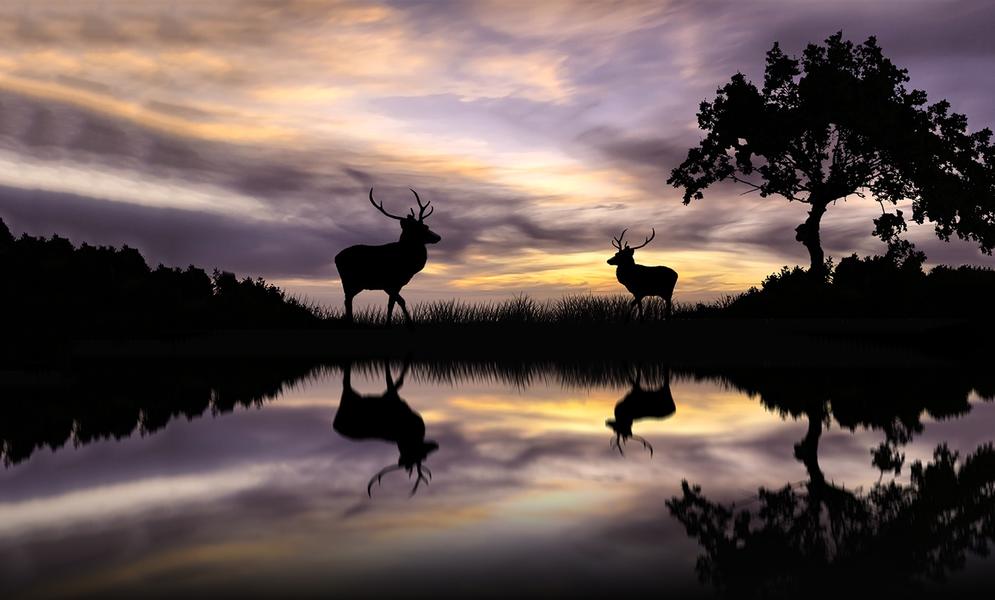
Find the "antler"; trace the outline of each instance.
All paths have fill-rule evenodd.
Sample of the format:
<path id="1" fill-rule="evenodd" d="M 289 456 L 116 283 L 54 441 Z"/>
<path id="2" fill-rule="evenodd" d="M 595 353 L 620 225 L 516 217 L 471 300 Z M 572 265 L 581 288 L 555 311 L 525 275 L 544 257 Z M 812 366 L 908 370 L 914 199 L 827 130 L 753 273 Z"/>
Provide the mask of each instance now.
<path id="1" fill-rule="evenodd" d="M 416 464 L 417 474 L 417 479 L 409 495 L 410 496 L 414 496 L 421 482 L 424 481 L 427 485 L 431 479 L 432 474 L 429 468 L 424 466 L 420 463 Z M 429 475 L 426 479 L 423 471 Z M 409 468 L 409 478 L 411 473 Z"/>
<path id="2" fill-rule="evenodd" d="M 371 187 L 369 195 L 370 202 L 375 207 L 382 213 L 386 216 L 398 220 L 402 220 L 403 217 L 396 216 L 389 213 L 384 209 L 382 201 L 378 204 L 374 199 L 373 194 L 373 187 Z"/>
<path id="3" fill-rule="evenodd" d="M 624 451 L 622 446 L 623 439 L 621 433 L 616 433 L 616 436 L 610 440 L 609 445 L 610 448 L 614 448 L 618 450 L 620 456 L 624 456 Z"/>
<path id="4" fill-rule="evenodd" d="M 426 215 L 425 210 L 430 207 L 431 202 L 429 201 L 422 205 L 420 198 L 415 190 L 409 188 L 414 194 L 420 210 L 418 217 L 419 221 L 423 221 L 434 212 L 434 207 L 432 207 Z M 414 216 L 414 212 L 412 208 L 411 215 Z"/>
<path id="5" fill-rule="evenodd" d="M 388 465 L 371 478 L 368 484 L 368 496 L 372 498 L 372 487 L 374 483 L 382 484 L 382 476 L 395 470 L 399 470 L 403 468 L 401 465 Z"/>
<path id="6" fill-rule="evenodd" d="M 622 249 L 622 242 L 625 234 L 627 230 L 627 228 L 622 231 L 622 232 L 617 238 L 613 238 L 612 245 L 617 249 L 621 251 Z"/>
<path id="7" fill-rule="evenodd" d="M 641 248 L 645 246 L 651 241 L 655 238 L 655 227 L 654 229 L 653 227 L 651 236 L 646 238 L 645 239 L 644 243 L 638 246 L 632 247 L 633 250 Z"/>
<path id="8" fill-rule="evenodd" d="M 644 447 L 649 450 L 650 457 L 652 457 L 654 451 L 652 445 L 646 440 L 642 436 L 634 435 L 630 437 L 640 442 Z"/>
<path id="9" fill-rule="evenodd" d="M 623 446 L 628 439 L 633 439 L 640 442 L 644 448 L 648 450 L 651 457 L 653 456 L 654 451 L 652 445 L 642 437 L 637 435 L 625 436 L 620 433 L 616 433 L 616 436 L 610 440 L 609 444 L 610 448 L 618 449 L 620 456 L 624 456 Z"/>
<path id="10" fill-rule="evenodd" d="M 429 483 L 432 478 L 432 474 L 431 470 L 419 461 L 414 467 L 417 471 L 417 478 L 409 496 L 414 495 L 422 482 Z M 396 470 L 401 470 L 405 468 L 400 464 L 390 465 L 384 468 L 371 478 L 368 484 L 368 496 L 372 498 L 372 488 L 374 483 L 381 484 L 383 475 Z M 409 466 L 406 470 L 410 478 L 413 474 L 413 468 Z"/>

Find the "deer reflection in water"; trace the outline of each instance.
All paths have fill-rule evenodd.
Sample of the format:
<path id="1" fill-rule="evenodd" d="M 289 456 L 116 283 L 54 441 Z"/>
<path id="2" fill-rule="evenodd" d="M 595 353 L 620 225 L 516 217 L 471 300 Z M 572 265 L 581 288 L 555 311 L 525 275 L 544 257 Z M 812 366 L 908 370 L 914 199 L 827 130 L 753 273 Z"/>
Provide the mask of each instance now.
<path id="1" fill-rule="evenodd" d="M 410 478 L 416 472 L 417 477 L 410 494 L 414 495 L 422 482 L 428 483 L 432 476 L 431 470 L 423 464 L 429 454 L 439 448 L 436 442 L 425 439 L 425 421 L 398 395 L 410 365 L 406 360 L 397 381 L 392 379 L 389 362 L 385 364 L 386 391 L 379 395 L 361 395 L 353 389 L 351 382 L 351 364 L 343 366 L 343 389 L 340 404 L 333 422 L 333 429 L 341 435 L 353 440 L 377 439 L 397 444 L 399 454 L 398 463 L 382 469 L 370 479 L 367 487 L 368 495 L 372 496 L 373 483 L 382 483 L 383 475 L 396 470 L 406 470 Z"/>
<path id="2" fill-rule="evenodd" d="M 618 450 L 620 455 L 624 455 L 623 446 L 628 439 L 633 439 L 640 442 L 647 449 L 652 457 L 653 452 L 653 446 L 642 437 L 633 434 L 632 429 L 633 423 L 638 420 L 649 419 L 662 420 L 674 414 L 676 409 L 670 387 L 670 370 L 666 368 L 663 388 L 655 389 L 644 389 L 641 384 L 641 370 L 637 369 L 635 377 L 631 378 L 632 388 L 623 399 L 618 402 L 614 409 L 614 419 L 607 419 L 605 424 L 615 432 L 615 437 L 611 440 L 610 445 Z"/>

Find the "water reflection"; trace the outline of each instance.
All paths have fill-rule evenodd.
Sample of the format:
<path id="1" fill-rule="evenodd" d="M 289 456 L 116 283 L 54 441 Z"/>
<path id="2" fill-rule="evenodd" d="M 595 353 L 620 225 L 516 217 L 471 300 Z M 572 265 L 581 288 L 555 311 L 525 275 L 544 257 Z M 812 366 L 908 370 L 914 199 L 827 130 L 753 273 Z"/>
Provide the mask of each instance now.
<path id="1" fill-rule="evenodd" d="M 269 362 L 256 364 L 204 362 L 151 365 L 145 364 L 83 364 L 55 371 L 14 372 L 0 382 L 0 459 L 8 466 L 25 460 L 41 448 L 58 449 L 70 441 L 75 447 L 106 439 L 120 440 L 135 435 L 150 435 L 162 429 L 175 417 L 196 418 L 208 413 L 216 415 L 228 413 L 239 407 L 259 406 L 280 396 L 290 389 L 320 376 L 320 368 L 316 363 Z"/>
<path id="2" fill-rule="evenodd" d="M 804 465 L 809 478 L 799 487 L 788 482 L 778 489 L 760 488 L 755 499 L 759 506 L 741 508 L 707 499 L 700 486 L 682 482 L 682 494 L 667 502 L 671 513 L 704 550 L 695 567 L 699 578 L 726 593 L 741 597 L 797 596 L 838 597 L 860 583 L 863 592 L 922 592 L 926 580 L 943 581 L 966 565 L 968 554 L 986 557 L 995 532 L 995 448 L 988 441 L 963 458 L 944 443 L 936 447 L 930 462 L 916 461 L 911 465 L 909 483 L 876 481 L 868 491 L 828 481 L 819 462 L 819 442 L 825 427 L 833 422 L 852 431 L 859 427 L 883 431 L 884 439 L 878 447 L 870 449 L 871 463 L 881 471 L 900 475 L 906 456 L 897 450 L 924 431 L 923 416 L 942 421 L 970 412 L 969 393 L 975 388 L 992 400 L 988 377 L 982 375 L 876 370 L 844 373 L 790 371 L 724 374 L 737 387 L 759 395 L 762 403 L 781 414 L 808 420 L 806 435 L 794 447 L 794 457 Z"/>
<path id="3" fill-rule="evenodd" d="M 809 481 L 798 491 L 790 483 L 779 489 L 759 489 L 757 508 L 751 509 L 709 500 L 698 486 L 682 482 L 682 496 L 670 499 L 667 507 L 705 551 L 695 566 L 700 579 L 731 595 L 753 597 L 838 597 L 859 585 L 863 594 L 878 592 L 893 594 L 923 591 L 924 580 L 942 581 L 965 566 L 967 555 L 986 556 L 995 531 L 992 503 L 995 499 L 995 449 L 989 442 L 963 458 L 945 445 L 937 446 L 932 461 L 913 463 L 909 485 L 877 482 L 867 493 L 826 482 L 819 473 L 811 472 Z"/>
<path id="4" fill-rule="evenodd" d="M 437 596 L 494 595 L 612 595 L 636 593 L 775 595 L 805 590 L 818 596 L 814 581 L 877 577 L 866 590 L 888 581 L 916 583 L 938 574 L 963 587 L 984 580 L 990 565 L 973 556 L 992 541 L 992 374 L 971 369 L 818 371 L 672 368 L 650 363 L 413 363 L 207 365 L 77 370 L 31 378 L 29 373 L 1 380 L 0 439 L 8 466 L 0 471 L 0 594 L 133 595 L 154 581 L 162 595 L 199 592 L 268 594 Z M 620 460 L 604 441 L 607 415 L 620 446 L 633 430 L 655 449 L 655 460 Z M 402 488 L 383 476 L 383 490 L 372 489 L 387 462 L 413 479 Z M 435 476 L 430 487 L 417 473 L 430 455 Z"/>
<path id="5" fill-rule="evenodd" d="M 428 483 L 432 476 L 431 470 L 423 464 L 429 454 L 438 449 L 439 445 L 434 441 L 425 439 L 425 422 L 398 394 L 409 368 L 409 361 L 406 360 L 396 381 L 392 378 L 389 363 L 384 364 L 386 384 L 385 393 L 377 395 L 361 395 L 352 388 L 351 363 L 343 367 L 341 400 L 333 422 L 333 429 L 344 437 L 357 441 L 374 439 L 390 442 L 397 446 L 399 454 L 397 463 L 384 468 L 371 478 L 367 486 L 367 495 L 372 496 L 373 483 L 382 483 L 382 476 L 394 470 L 405 470 L 410 478 L 415 470 L 418 474 L 410 494 L 414 495 L 422 482 Z"/>
<path id="6" fill-rule="evenodd" d="M 614 406 L 614 419 L 606 419 L 606 425 L 616 433 L 611 443 L 620 455 L 624 455 L 623 447 L 628 439 L 636 439 L 653 455 L 653 447 L 645 438 L 633 434 L 632 427 L 634 422 L 646 419 L 663 420 L 676 412 L 676 407 L 670 387 L 670 369 L 665 370 L 663 386 L 657 389 L 644 389 L 640 382 L 642 375 L 641 369 L 637 368 L 632 383 L 632 389 Z"/>

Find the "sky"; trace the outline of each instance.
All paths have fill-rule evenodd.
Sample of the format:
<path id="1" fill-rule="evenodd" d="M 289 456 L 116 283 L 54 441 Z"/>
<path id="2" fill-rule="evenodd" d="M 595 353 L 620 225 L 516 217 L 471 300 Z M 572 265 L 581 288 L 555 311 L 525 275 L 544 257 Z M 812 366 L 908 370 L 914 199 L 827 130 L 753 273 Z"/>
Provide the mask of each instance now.
<path id="1" fill-rule="evenodd" d="M 720 186 L 687 207 L 665 179 L 701 136 L 695 119 L 696 107 L 738 70 L 759 81 L 765 52 L 776 40 L 791 54 L 840 30 L 855 42 L 876 34 L 887 56 L 910 71 L 911 85 L 967 114 L 971 130 L 995 126 L 994 4 L 980 1 L 784 2 L 259 2 L 11 1 L 0 6 L 0 215 L 16 234 L 63 235 L 78 243 L 129 245 L 141 250 L 152 265 L 215 267 L 264 278 L 308 298 L 335 305 L 342 297 L 332 257 L 348 244 L 394 242 L 400 229 L 370 206 L 366 196 L 371 185 L 389 210 L 403 214 L 413 203 L 409 186 L 437 208 L 427 222 L 443 239 L 430 249 L 429 265 L 404 290 L 409 301 L 439 298 L 496 299 L 524 292 L 540 297 L 623 291 L 605 260 L 614 253 L 609 240 L 627 226 L 637 243 L 655 226 L 656 239 L 636 255 L 637 263 L 669 265 L 680 273 L 677 301 L 708 299 L 745 289 L 782 265 L 807 264 L 807 255 L 793 235 L 806 207 L 775 197 L 762 199 L 733 186 Z M 870 232 L 879 207 L 869 200 L 852 199 L 832 206 L 823 222 L 825 250 L 834 257 L 883 251 Z M 995 265 L 968 243 L 936 241 L 928 225 L 909 232 L 934 263 Z M 366 292 L 358 300 L 382 302 L 382 296 Z"/>

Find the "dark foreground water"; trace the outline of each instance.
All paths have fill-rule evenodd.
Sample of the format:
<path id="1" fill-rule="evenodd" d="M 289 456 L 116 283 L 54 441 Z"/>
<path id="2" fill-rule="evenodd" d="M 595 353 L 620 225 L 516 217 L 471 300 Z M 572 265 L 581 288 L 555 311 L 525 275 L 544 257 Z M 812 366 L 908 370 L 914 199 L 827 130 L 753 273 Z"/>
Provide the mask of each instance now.
<path id="1" fill-rule="evenodd" d="M 399 382 L 403 365 L 353 364 L 346 380 L 341 366 L 279 369 L 232 367 L 144 375 L 126 370 L 16 376 L 4 402 L 0 435 L 6 466 L 0 469 L 0 596 L 299 595 L 390 597 L 548 595 L 617 597 L 631 594 L 710 595 L 815 595 L 878 589 L 910 593 L 972 591 L 991 582 L 992 562 L 980 556 L 992 538 L 995 456 L 987 446 L 995 436 L 992 375 L 961 371 L 670 370 L 662 366 L 413 365 Z M 398 461 L 379 483 L 370 479 Z"/>

